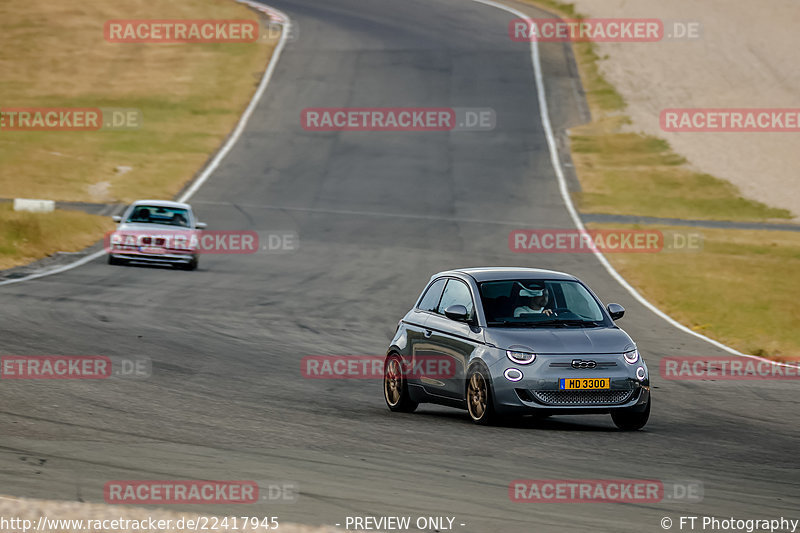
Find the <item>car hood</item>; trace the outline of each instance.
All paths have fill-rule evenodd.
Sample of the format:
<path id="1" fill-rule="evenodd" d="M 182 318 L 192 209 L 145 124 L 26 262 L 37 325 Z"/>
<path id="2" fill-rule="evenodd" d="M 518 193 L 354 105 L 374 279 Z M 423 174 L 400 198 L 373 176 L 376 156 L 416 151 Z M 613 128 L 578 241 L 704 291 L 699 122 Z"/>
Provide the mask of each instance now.
<path id="1" fill-rule="evenodd" d="M 622 353 L 635 348 L 633 341 L 624 331 L 618 328 L 599 327 L 595 328 L 566 327 L 562 328 L 501 328 L 493 327 L 484 329 L 485 340 L 499 348 L 508 349 L 513 346 L 523 351 L 523 347 L 530 349 L 539 354 L 583 354 Z"/>
<path id="2" fill-rule="evenodd" d="M 131 231 L 153 233 L 165 233 L 190 232 L 195 231 L 191 228 L 183 227 L 173 225 L 165 224 L 141 223 L 120 223 L 116 231 Z"/>

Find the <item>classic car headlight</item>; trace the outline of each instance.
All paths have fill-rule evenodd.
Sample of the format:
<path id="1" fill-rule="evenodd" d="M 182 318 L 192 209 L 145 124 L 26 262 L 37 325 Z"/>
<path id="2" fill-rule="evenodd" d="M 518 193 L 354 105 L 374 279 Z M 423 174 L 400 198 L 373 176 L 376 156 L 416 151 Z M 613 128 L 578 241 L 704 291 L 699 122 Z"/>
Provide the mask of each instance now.
<path id="1" fill-rule="evenodd" d="M 508 358 L 513 362 L 524 365 L 532 363 L 536 358 L 536 354 L 528 352 L 524 352 L 508 350 L 506 352 Z"/>
<path id="2" fill-rule="evenodd" d="M 632 350 L 625 353 L 623 355 L 627 363 L 631 364 L 635 364 L 639 359 L 639 354 L 637 349 Z"/>
<path id="3" fill-rule="evenodd" d="M 121 233 L 114 233 L 111 237 L 111 243 L 112 247 L 135 246 L 136 242 L 135 237 Z"/>

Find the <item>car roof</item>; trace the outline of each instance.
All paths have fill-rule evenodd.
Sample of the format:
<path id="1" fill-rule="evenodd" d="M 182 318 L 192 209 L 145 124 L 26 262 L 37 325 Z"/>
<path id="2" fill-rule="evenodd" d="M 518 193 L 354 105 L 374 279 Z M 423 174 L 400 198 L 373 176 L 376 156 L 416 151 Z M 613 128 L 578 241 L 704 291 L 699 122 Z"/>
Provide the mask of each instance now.
<path id="1" fill-rule="evenodd" d="M 519 267 L 474 267 L 470 268 L 455 269 L 438 273 L 433 277 L 437 277 L 442 275 L 458 273 L 468 275 L 474 278 L 477 282 L 505 280 L 510 279 L 541 278 L 563 280 L 577 280 L 575 276 L 562 272 L 543 269 Z"/>
<path id="2" fill-rule="evenodd" d="M 142 205 L 147 205 L 157 207 L 182 208 L 191 210 L 191 206 L 189 204 L 180 202 L 161 200 L 138 200 L 131 204 L 135 206 Z"/>

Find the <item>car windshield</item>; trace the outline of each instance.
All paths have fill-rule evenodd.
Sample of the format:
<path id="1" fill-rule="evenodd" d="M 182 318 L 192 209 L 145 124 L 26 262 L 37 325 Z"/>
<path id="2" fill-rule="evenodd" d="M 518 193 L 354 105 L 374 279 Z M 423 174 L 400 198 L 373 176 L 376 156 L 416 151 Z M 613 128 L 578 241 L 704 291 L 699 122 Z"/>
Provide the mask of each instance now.
<path id="1" fill-rule="evenodd" d="M 160 206 L 138 205 L 133 210 L 125 222 L 132 223 L 147 223 L 168 225 L 184 227 L 190 227 L 189 221 L 190 217 L 187 209 Z"/>
<path id="2" fill-rule="evenodd" d="M 562 327 L 575 326 L 592 327 L 605 324 L 605 317 L 599 304 L 583 285 L 575 281 L 565 280 L 518 279 L 514 280 L 490 281 L 479 283 L 482 303 L 488 326 L 511 327 Z"/>

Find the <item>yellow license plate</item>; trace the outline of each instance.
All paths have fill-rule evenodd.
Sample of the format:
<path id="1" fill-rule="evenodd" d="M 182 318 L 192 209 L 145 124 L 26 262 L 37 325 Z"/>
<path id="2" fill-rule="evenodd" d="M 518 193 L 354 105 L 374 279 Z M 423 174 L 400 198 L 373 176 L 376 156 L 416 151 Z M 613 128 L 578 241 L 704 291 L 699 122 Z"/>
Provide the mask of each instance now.
<path id="1" fill-rule="evenodd" d="M 610 378 L 561 378 L 559 381 L 559 389 L 566 390 L 595 390 L 610 389 Z"/>

